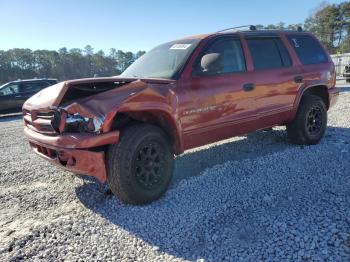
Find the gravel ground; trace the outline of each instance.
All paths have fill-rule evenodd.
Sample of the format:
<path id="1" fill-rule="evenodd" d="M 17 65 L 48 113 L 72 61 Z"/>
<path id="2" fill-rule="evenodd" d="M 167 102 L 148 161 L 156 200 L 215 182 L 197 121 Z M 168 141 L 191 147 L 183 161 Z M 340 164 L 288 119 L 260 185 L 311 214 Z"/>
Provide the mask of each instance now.
<path id="1" fill-rule="evenodd" d="M 89 178 L 77 177 L 50 165 L 32 153 L 23 135 L 21 119 L 7 119 L 0 120 L 0 261 L 35 260 L 55 261 L 60 260 L 85 261 L 89 260 L 158 261 L 181 261 L 185 260 L 216 261 L 350 261 L 350 122 L 350 88 L 343 87 L 339 103 L 329 112 L 329 127 L 325 137 L 318 146 L 297 146 L 286 143 L 286 129 L 279 127 L 267 132 L 263 131 L 188 151 L 176 159 L 175 177 L 170 189 L 162 199 L 150 205 L 141 207 L 125 205 L 113 196 L 106 194 L 102 185 Z"/>

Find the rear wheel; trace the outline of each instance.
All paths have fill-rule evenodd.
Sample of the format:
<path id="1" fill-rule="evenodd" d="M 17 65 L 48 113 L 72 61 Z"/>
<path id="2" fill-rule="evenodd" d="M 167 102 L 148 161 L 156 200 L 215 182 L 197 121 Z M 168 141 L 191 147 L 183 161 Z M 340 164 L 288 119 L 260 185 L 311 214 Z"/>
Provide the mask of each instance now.
<path id="1" fill-rule="evenodd" d="M 325 105 L 323 101 L 320 97 L 312 95 L 308 95 L 303 97 L 301 102 L 297 113 L 295 118 L 292 122 L 287 125 L 287 133 L 289 138 L 293 143 L 300 144 L 310 145 L 318 143 L 324 135 L 326 129 L 327 123 L 327 110 Z"/>
<path id="2" fill-rule="evenodd" d="M 127 128 L 122 132 L 120 142 L 115 145 L 111 145 L 107 153 L 107 176 L 110 187 L 113 193 L 126 203 L 135 204 L 147 204 L 159 198 L 164 194 L 168 187 L 172 177 L 174 162 L 174 157 L 172 148 L 169 142 L 168 138 L 162 130 L 155 126 L 144 124 L 138 124 Z"/>

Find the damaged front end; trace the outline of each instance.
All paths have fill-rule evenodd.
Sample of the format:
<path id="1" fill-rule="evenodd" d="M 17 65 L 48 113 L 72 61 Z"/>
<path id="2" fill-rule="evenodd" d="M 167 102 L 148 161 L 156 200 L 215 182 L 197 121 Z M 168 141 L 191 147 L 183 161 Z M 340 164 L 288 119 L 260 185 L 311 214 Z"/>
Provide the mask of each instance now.
<path id="1" fill-rule="evenodd" d="M 23 106 L 24 131 L 29 140 L 31 146 L 37 154 L 57 165 L 76 173 L 93 176 L 102 182 L 106 182 L 105 150 L 108 145 L 118 143 L 120 134 L 115 124 L 116 117 L 118 123 L 123 122 L 122 113 L 133 111 L 135 119 L 144 120 L 145 115 L 149 118 L 150 114 L 139 114 L 144 110 L 144 106 L 152 104 L 152 108 L 169 112 L 173 109 L 167 104 L 174 105 L 174 95 L 169 90 L 168 85 L 175 82 L 171 80 L 151 79 L 129 79 L 113 77 L 109 78 L 95 78 L 67 81 L 47 88 L 27 100 Z M 119 121 L 116 113 L 121 113 Z"/>
<path id="2" fill-rule="evenodd" d="M 75 173 L 83 174 L 93 176 L 102 182 L 106 182 L 106 176 L 105 159 L 103 147 L 107 145 L 117 143 L 119 139 L 119 131 L 103 132 L 102 127 L 106 123 L 105 116 L 107 112 L 91 107 L 90 100 L 93 96 L 106 91 L 117 88 L 132 81 L 128 81 L 96 82 L 98 83 L 72 81 L 58 84 L 40 92 L 28 100 L 23 107 L 23 117 L 25 126 L 24 131 L 29 140 L 30 145 L 35 152 L 42 157 L 57 165 Z M 116 105 L 109 105 L 109 107 Z"/>
<path id="3" fill-rule="evenodd" d="M 70 115 L 63 109 L 52 108 L 50 111 L 33 111 L 23 110 L 24 116 L 25 127 L 24 131 L 28 139 L 33 150 L 39 155 L 49 161 L 72 172 L 96 177 L 100 182 L 106 182 L 106 171 L 104 159 L 104 151 L 98 148 L 110 144 L 118 143 L 119 137 L 119 131 L 114 131 L 102 134 L 99 130 L 102 123 L 97 117 L 93 118 L 82 117 L 76 114 Z"/>

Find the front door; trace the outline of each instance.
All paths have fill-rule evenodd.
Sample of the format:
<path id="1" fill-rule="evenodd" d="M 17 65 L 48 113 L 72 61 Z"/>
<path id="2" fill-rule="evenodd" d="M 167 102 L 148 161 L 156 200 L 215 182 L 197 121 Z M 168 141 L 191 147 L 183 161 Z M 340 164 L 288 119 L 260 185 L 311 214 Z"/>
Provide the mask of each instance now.
<path id="1" fill-rule="evenodd" d="M 179 116 L 183 133 L 185 150 L 190 148 L 224 139 L 241 133 L 245 133 L 249 128 L 246 119 L 255 117 L 256 112 L 254 102 L 256 95 L 254 88 L 246 77 L 246 66 L 240 39 L 232 36 L 226 36 L 213 39 L 200 54 L 194 63 L 192 77 L 188 80 L 184 80 L 181 84 L 181 89 L 179 93 Z"/>

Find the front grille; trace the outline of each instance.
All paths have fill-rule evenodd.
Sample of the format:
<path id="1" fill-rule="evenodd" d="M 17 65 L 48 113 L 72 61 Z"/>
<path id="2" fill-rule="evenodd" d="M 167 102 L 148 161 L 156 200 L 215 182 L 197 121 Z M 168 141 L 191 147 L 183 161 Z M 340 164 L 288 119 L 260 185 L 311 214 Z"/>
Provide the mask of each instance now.
<path id="1" fill-rule="evenodd" d="M 43 111 L 32 111 L 24 110 L 23 112 L 23 116 L 25 124 L 27 127 L 37 132 L 49 135 L 55 135 L 58 133 L 55 129 L 52 124 L 54 123 L 56 114 L 55 111 L 51 110 Z"/>

